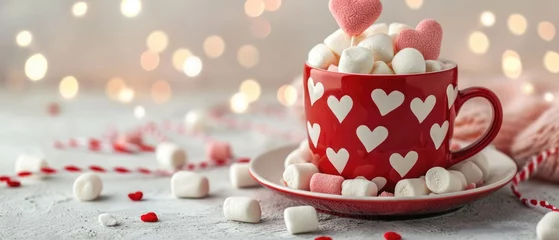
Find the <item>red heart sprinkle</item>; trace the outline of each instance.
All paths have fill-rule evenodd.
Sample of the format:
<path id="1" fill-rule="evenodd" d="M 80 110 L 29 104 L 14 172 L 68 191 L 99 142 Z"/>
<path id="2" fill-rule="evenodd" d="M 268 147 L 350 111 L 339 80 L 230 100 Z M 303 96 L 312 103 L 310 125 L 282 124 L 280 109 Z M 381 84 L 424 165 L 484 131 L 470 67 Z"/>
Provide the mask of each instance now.
<path id="1" fill-rule="evenodd" d="M 27 171 L 23 171 L 25 172 L 19 172 L 17 175 L 20 177 L 27 177 L 32 175 L 32 173 Z"/>
<path id="2" fill-rule="evenodd" d="M 143 193 L 140 191 L 133 193 L 129 193 L 128 196 L 132 201 L 141 201 L 143 196 Z"/>
<path id="3" fill-rule="evenodd" d="M 401 240 L 402 238 L 398 233 L 394 232 L 387 232 L 384 234 L 384 238 L 387 240 Z"/>
<path id="4" fill-rule="evenodd" d="M 6 182 L 10 180 L 10 177 L 8 176 L 0 176 L 0 182 Z"/>
<path id="5" fill-rule="evenodd" d="M 327 236 L 319 236 L 321 237 L 316 237 L 315 240 L 332 240 L 332 238 Z"/>
<path id="6" fill-rule="evenodd" d="M 20 185 L 22 184 L 18 181 L 9 180 L 5 183 L 7 183 L 8 187 L 12 187 L 13 188 L 22 186 Z"/>
<path id="7" fill-rule="evenodd" d="M 250 158 L 244 157 L 246 158 L 240 158 L 236 161 L 239 163 L 249 163 L 250 162 Z"/>
<path id="8" fill-rule="evenodd" d="M 208 163 L 206 162 L 201 162 L 199 166 L 201 166 L 199 167 L 203 169 L 208 167 Z"/>
<path id="9" fill-rule="evenodd" d="M 141 215 L 141 220 L 144 222 L 157 222 L 158 220 L 158 219 L 157 215 L 153 212 L 148 212 L 150 213 L 147 213 L 143 215 Z"/>
<path id="10" fill-rule="evenodd" d="M 188 164 L 187 167 L 188 170 L 193 170 L 195 167 L 195 165 L 193 164 Z"/>
<path id="11" fill-rule="evenodd" d="M 139 172 L 143 174 L 151 174 L 151 170 L 144 168 L 139 168 L 137 169 L 138 171 Z"/>
<path id="12" fill-rule="evenodd" d="M 100 166 L 94 165 L 93 165 L 88 168 L 91 170 L 97 172 L 105 172 L 105 169 Z"/>
<path id="13" fill-rule="evenodd" d="M 42 169 L 41 167 L 41 172 L 45 173 L 46 174 L 52 174 L 56 173 L 56 169 L 51 168 L 47 167 L 43 167 Z"/>
<path id="14" fill-rule="evenodd" d="M 115 166 L 114 171 L 121 173 L 128 173 L 131 172 L 127 169 L 123 167 L 116 167 Z"/>
<path id="15" fill-rule="evenodd" d="M 71 172 L 77 172 L 81 171 L 81 169 L 75 166 L 71 165 L 64 167 L 65 170 Z"/>

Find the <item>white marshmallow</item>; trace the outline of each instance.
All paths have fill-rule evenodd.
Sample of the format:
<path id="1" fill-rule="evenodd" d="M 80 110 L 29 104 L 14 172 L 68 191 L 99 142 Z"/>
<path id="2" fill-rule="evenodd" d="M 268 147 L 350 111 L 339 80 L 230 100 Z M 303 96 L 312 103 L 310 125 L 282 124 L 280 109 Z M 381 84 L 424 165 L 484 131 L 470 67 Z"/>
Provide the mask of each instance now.
<path id="1" fill-rule="evenodd" d="M 156 148 L 156 158 L 161 168 L 165 170 L 174 171 L 179 169 L 186 163 L 187 159 L 186 152 L 177 145 L 173 143 L 169 142 L 163 142 L 158 144 Z"/>
<path id="2" fill-rule="evenodd" d="M 171 179 L 171 190 L 173 195 L 178 198 L 202 198 L 207 196 L 209 192 L 209 180 L 205 177 L 197 173 L 188 171 L 179 171 L 174 173 Z"/>
<path id="3" fill-rule="evenodd" d="M 306 163 L 310 162 L 310 158 L 305 157 L 305 155 L 304 150 L 302 150 L 299 148 L 291 152 L 286 158 L 284 162 L 284 166 L 286 169 L 289 165 L 294 164 L 302 163 Z"/>
<path id="4" fill-rule="evenodd" d="M 39 177 L 43 177 L 45 176 L 41 171 L 42 168 L 48 167 L 48 163 L 42 158 L 35 156 L 27 154 L 22 154 L 20 155 L 19 155 L 15 162 L 14 166 L 16 174 L 20 172 L 31 172 L 34 174 L 31 176 Z"/>
<path id="5" fill-rule="evenodd" d="M 358 46 L 366 48 L 372 51 L 375 61 L 382 61 L 387 63 L 391 62 L 394 55 L 394 46 L 391 37 L 386 34 L 380 33 L 382 34 L 376 34 L 369 37 L 362 41 Z"/>
<path id="6" fill-rule="evenodd" d="M 439 61 L 435 60 L 427 60 L 425 61 L 426 67 L 426 72 L 436 72 L 444 70 L 442 65 Z"/>
<path id="7" fill-rule="evenodd" d="M 455 165 L 450 168 L 451 170 L 455 170 L 461 172 L 464 176 L 465 177 L 468 184 L 473 183 L 478 183 L 482 180 L 483 176 L 482 172 L 478 166 L 472 162 L 468 161 L 464 161 Z"/>
<path id="8" fill-rule="evenodd" d="M 363 176 L 359 176 L 354 179 L 358 179 L 369 180 Z"/>
<path id="9" fill-rule="evenodd" d="M 559 239 L 559 212 L 553 212 L 553 211 L 545 214 L 543 218 L 539 221 L 536 228 L 537 238 L 539 240 L 555 240 Z"/>
<path id="10" fill-rule="evenodd" d="M 192 132 L 199 132 L 203 131 L 208 127 L 209 123 L 209 119 L 206 111 L 199 109 L 193 109 L 195 110 L 191 110 L 185 115 L 184 124 L 184 125 L 187 131 Z"/>
<path id="11" fill-rule="evenodd" d="M 99 223 L 103 225 L 104 226 L 113 227 L 111 226 L 115 226 L 119 223 L 118 222 L 114 216 L 110 214 L 106 213 L 98 215 L 98 219 Z"/>
<path id="12" fill-rule="evenodd" d="M 310 162 L 312 159 L 313 154 L 310 148 L 309 144 L 307 140 L 303 140 L 305 141 L 302 141 L 298 148 L 302 157 L 308 162 Z"/>
<path id="13" fill-rule="evenodd" d="M 425 180 L 420 178 L 415 178 L 417 179 L 404 179 L 399 181 L 396 185 L 394 193 L 395 197 L 410 197 L 425 196 L 429 194 L 430 192 L 426 184 Z"/>
<path id="14" fill-rule="evenodd" d="M 324 44 L 319 44 L 312 48 L 308 55 L 308 58 L 307 63 L 311 66 L 317 68 L 323 69 L 327 69 L 330 65 L 336 65 L 338 61 L 336 55 Z"/>
<path id="15" fill-rule="evenodd" d="M 456 176 L 445 169 L 441 167 L 433 167 L 427 171 L 426 176 L 425 174 L 425 179 L 428 189 L 432 192 L 439 194 L 457 192 L 462 190 L 462 181 Z"/>
<path id="16" fill-rule="evenodd" d="M 449 170 L 449 172 L 453 174 L 460 180 L 461 184 L 461 190 L 465 190 L 468 184 L 465 177 L 461 172 L 454 170 Z"/>
<path id="17" fill-rule="evenodd" d="M 317 167 L 311 163 L 300 163 L 298 164 L 292 164 L 287 167 L 283 173 L 283 178 L 286 183 L 288 187 L 296 189 L 305 190 L 310 190 L 310 179 L 314 174 L 319 172 Z"/>
<path id="18" fill-rule="evenodd" d="M 253 178 L 252 177 L 249 172 L 249 163 L 232 163 L 229 169 L 229 173 L 230 181 L 233 186 L 237 188 L 243 188 L 250 187 L 259 186 L 259 183 Z"/>
<path id="19" fill-rule="evenodd" d="M 80 201 L 90 201 L 94 200 L 99 197 L 103 189 L 103 185 L 102 181 L 99 176 L 93 173 L 83 173 L 74 181 L 73 186 L 73 193 L 75 198 Z"/>
<path id="20" fill-rule="evenodd" d="M 343 51 L 340 60 L 338 67 L 338 71 L 342 73 L 351 73 L 368 74 L 372 71 L 373 67 L 374 59 L 373 55 L 371 51 L 367 49 L 362 47 L 357 46 L 355 47 L 351 47 Z"/>
<path id="21" fill-rule="evenodd" d="M 317 213 L 315 208 L 310 206 L 300 206 L 296 207 L 291 207 L 284 210 L 284 218 L 287 229 L 289 233 L 294 234 L 302 233 L 311 232 L 318 230 L 318 220 Z"/>
<path id="22" fill-rule="evenodd" d="M 417 50 L 413 48 L 406 48 L 399 51 L 394 57 L 392 61 L 392 68 L 396 74 L 405 74 L 426 73 L 426 67 L 425 60 L 422 54 Z"/>
<path id="23" fill-rule="evenodd" d="M 405 24 L 394 22 L 396 23 L 391 23 L 388 28 L 388 33 L 389 35 L 396 34 L 396 35 L 403 31 L 404 30 L 408 29 L 412 29 L 411 27 Z"/>
<path id="24" fill-rule="evenodd" d="M 372 74 L 394 74 L 394 72 L 385 62 L 381 61 L 375 61 L 373 65 L 373 69 L 371 73 Z"/>
<path id="25" fill-rule="evenodd" d="M 248 197 L 228 197 L 224 202 L 223 206 L 223 210 L 225 217 L 229 220 L 242 222 L 253 223 L 258 223 L 261 219 L 261 209 L 260 205 L 258 201 Z"/>
<path id="26" fill-rule="evenodd" d="M 327 37 L 324 41 L 324 43 L 337 57 L 341 56 L 343 51 L 348 48 L 351 47 L 351 36 L 347 35 L 342 29 L 339 29 Z M 354 46 L 358 45 L 363 38 L 363 36 L 361 35 L 354 38 Z"/>
<path id="27" fill-rule="evenodd" d="M 384 34 L 388 34 L 388 25 L 385 23 L 376 23 L 372 25 L 362 33 L 362 36 L 367 37 L 371 36 L 375 34 L 383 33 Z"/>
<path id="28" fill-rule="evenodd" d="M 485 154 L 482 153 L 484 152 L 481 152 L 471 158 L 470 157 L 470 161 L 474 163 L 482 172 L 483 176 L 482 180 L 486 180 L 489 177 L 490 173 L 490 169 L 488 160 Z"/>
<path id="29" fill-rule="evenodd" d="M 373 182 L 369 181 L 365 179 L 347 179 L 349 180 L 345 180 L 342 184 L 342 195 L 345 196 L 359 196 L 357 197 L 376 196 L 378 193 L 378 189 L 377 185 Z"/>
<path id="30" fill-rule="evenodd" d="M 330 65 L 327 70 L 328 71 L 334 72 L 338 72 L 338 67 L 335 65 Z"/>

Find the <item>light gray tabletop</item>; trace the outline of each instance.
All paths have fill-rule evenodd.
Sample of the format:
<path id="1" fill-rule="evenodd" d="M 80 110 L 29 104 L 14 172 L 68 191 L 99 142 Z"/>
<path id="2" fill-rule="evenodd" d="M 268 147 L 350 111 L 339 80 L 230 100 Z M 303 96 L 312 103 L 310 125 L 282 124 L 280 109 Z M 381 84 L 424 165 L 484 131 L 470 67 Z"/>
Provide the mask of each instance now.
<path id="1" fill-rule="evenodd" d="M 264 188 L 237 190 L 230 187 L 227 169 L 223 168 L 203 172 L 211 181 L 211 197 L 200 200 L 179 200 L 172 197 L 170 191 L 169 178 L 108 174 L 101 175 L 104 182 L 103 197 L 98 201 L 82 203 L 73 199 L 72 184 L 77 174 L 58 174 L 42 181 L 23 181 L 23 187 L 9 189 L 0 185 L 0 239 L 250 239 L 310 239 L 325 234 L 336 239 L 382 239 L 382 234 L 387 231 L 396 231 L 406 239 L 535 239 L 535 226 L 543 215 L 535 210 L 524 207 L 513 196 L 507 187 L 480 201 L 449 214 L 432 218 L 401 221 L 374 221 L 342 218 L 323 214 L 319 214 L 320 232 L 294 236 L 287 233 L 282 215 L 285 208 L 296 204 Z M 131 155 L 107 155 L 78 151 L 59 151 L 50 147 L 52 140 L 74 137 L 99 136 L 111 123 L 122 129 L 130 129 L 148 120 L 171 119 L 179 122 L 189 108 L 206 105 L 224 100 L 220 94 L 200 96 L 186 93 L 184 98 L 174 98 L 172 102 L 164 105 L 157 105 L 140 99 L 137 103 L 146 107 L 146 117 L 140 120 L 133 117 L 133 109 L 136 104 L 126 105 L 110 102 L 100 93 L 83 94 L 69 102 L 61 102 L 61 116 L 49 118 L 45 109 L 49 99 L 58 99 L 54 94 L 34 93 L 19 95 L 2 93 L 0 100 L 0 174 L 13 174 L 13 162 L 19 154 L 25 152 L 43 154 L 53 168 L 69 164 L 84 166 L 95 164 L 109 167 L 119 165 L 131 167 L 140 166 L 156 168 L 153 154 Z M 251 131 L 228 129 L 218 124 L 209 133 L 213 138 L 230 141 L 237 155 L 253 157 L 264 150 L 291 143 L 284 139 Z M 228 221 L 223 217 L 222 204 L 227 196 L 251 196 L 261 201 L 264 219 L 258 224 L 246 224 Z M 297 131 L 304 130 L 295 120 L 287 120 L 250 113 L 234 117 L 240 121 L 251 121 Z M 191 159 L 195 160 L 204 158 L 204 143 L 198 139 L 170 134 L 172 139 L 186 148 Z M 559 189 L 555 186 L 534 182 L 521 187 L 531 196 L 544 197 L 555 204 Z M 97 221 L 97 216 L 105 211 L 114 214 L 121 224 L 112 228 L 101 226 Z M 150 211 L 156 212 L 161 220 L 156 223 L 144 223 L 139 220 L 140 215 Z M 145 201 L 131 202 L 126 195 L 135 191 L 143 191 Z M 262 101 L 271 100 L 274 96 L 269 96 Z"/>

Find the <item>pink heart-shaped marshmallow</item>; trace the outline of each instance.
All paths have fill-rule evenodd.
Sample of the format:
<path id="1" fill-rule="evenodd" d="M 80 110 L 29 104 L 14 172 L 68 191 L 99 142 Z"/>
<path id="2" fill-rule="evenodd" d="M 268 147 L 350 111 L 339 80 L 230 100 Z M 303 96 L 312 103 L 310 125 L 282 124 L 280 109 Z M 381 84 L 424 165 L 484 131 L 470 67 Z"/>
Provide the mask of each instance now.
<path id="1" fill-rule="evenodd" d="M 443 35 L 443 31 L 441 25 L 437 21 L 430 19 L 425 19 L 418 24 L 415 30 L 411 29 L 404 30 L 397 36 L 396 41 L 396 50 L 399 51 L 405 48 L 414 48 L 421 52 L 426 60 L 437 60 L 439 56 Z"/>
<path id="2" fill-rule="evenodd" d="M 378 19 L 382 11 L 382 4 L 380 0 L 330 0 L 329 8 L 340 27 L 350 36 L 357 36 L 364 32 L 369 27 Z"/>

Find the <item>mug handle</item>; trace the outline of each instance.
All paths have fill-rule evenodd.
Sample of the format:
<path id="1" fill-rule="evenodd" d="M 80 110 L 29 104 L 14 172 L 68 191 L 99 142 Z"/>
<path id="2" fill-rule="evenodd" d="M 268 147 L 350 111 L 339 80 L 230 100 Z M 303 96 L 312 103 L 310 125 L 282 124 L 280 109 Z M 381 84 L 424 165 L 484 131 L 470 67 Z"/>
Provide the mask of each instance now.
<path id="1" fill-rule="evenodd" d="M 459 91 L 455 101 L 456 115 L 464 103 L 473 98 L 480 97 L 484 98 L 489 101 L 493 111 L 493 116 L 492 121 L 489 127 L 482 137 L 466 147 L 452 153 L 452 164 L 456 164 L 473 156 L 488 146 L 494 139 L 497 135 L 501 127 L 503 118 L 503 112 L 501 103 L 497 96 L 489 89 L 481 87 L 472 87 Z"/>

